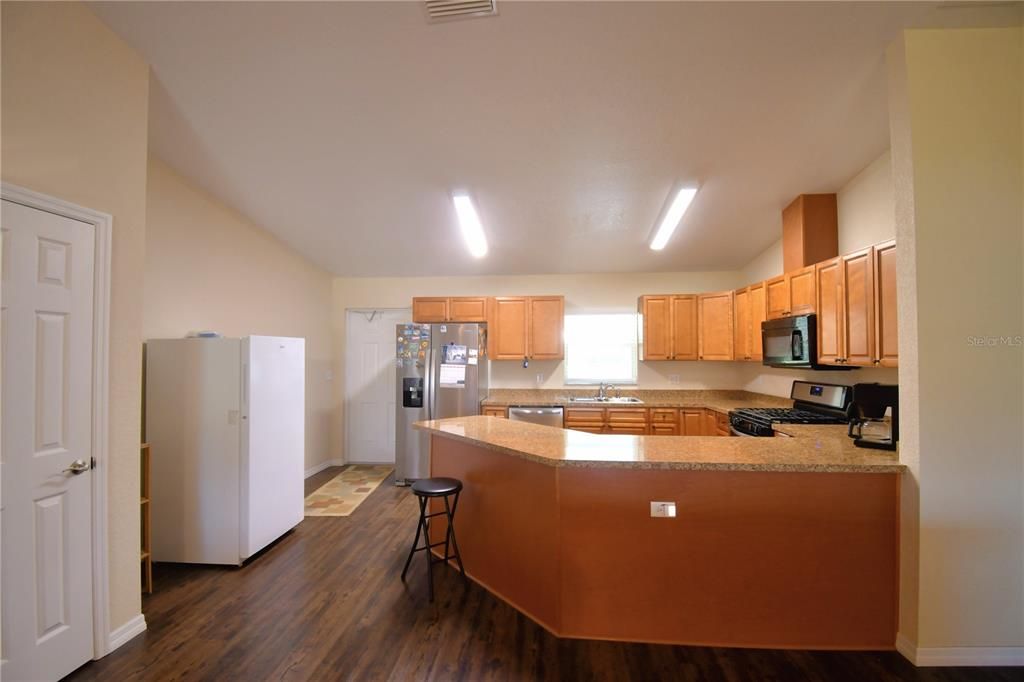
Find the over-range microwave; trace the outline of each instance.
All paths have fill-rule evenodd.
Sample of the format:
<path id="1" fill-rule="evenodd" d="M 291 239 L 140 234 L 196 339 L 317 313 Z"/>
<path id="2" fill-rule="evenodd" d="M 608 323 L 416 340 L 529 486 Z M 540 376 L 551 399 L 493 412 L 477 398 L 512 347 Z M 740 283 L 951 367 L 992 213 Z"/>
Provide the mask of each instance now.
<path id="1" fill-rule="evenodd" d="M 820 365 L 817 361 L 817 319 L 815 313 L 769 320 L 762 322 L 763 365 L 781 368 L 827 370 L 847 370 L 855 368 L 842 366 Z"/>

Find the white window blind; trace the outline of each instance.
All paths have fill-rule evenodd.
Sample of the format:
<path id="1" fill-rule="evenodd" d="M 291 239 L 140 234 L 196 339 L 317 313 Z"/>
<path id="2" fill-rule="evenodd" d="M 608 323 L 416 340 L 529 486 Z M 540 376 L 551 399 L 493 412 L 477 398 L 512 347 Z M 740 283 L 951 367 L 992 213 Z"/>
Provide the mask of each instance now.
<path id="1" fill-rule="evenodd" d="M 595 384 L 602 382 L 617 384 L 635 384 L 637 375 L 637 316 L 633 313 L 610 313 L 606 314 L 570 314 L 565 317 L 565 337 L 566 349 L 565 382 L 571 384 Z"/>

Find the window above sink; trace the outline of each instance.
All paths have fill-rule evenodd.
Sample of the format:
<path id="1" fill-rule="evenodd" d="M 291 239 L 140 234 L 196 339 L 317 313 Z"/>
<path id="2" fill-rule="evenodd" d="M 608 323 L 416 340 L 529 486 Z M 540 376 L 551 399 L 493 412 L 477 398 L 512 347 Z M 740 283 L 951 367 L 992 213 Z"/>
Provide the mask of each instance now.
<path id="1" fill-rule="evenodd" d="M 633 313 L 601 313 L 597 314 L 569 314 L 565 316 L 565 383 L 571 385 L 597 385 L 603 382 L 621 386 L 635 386 L 637 379 L 637 315 Z M 611 402 L 594 400 L 590 402 Z"/>

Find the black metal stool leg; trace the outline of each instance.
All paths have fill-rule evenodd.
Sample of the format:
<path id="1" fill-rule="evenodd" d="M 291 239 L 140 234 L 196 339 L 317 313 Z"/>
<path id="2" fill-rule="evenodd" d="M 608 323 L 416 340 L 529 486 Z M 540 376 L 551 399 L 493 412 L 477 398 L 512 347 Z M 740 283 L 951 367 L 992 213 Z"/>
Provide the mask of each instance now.
<path id="1" fill-rule="evenodd" d="M 448 526 L 448 536 L 446 536 L 446 549 L 445 556 L 447 557 L 448 553 L 447 542 L 449 536 L 451 541 L 463 580 L 467 580 L 463 564 L 459 550 L 453 523 L 454 514 L 457 508 L 459 493 L 456 491 L 454 502 L 449 510 L 447 497 L 445 497 L 445 506 L 447 514 Z"/>
<path id="2" fill-rule="evenodd" d="M 426 546 L 424 551 L 428 566 L 428 595 L 430 603 L 434 601 L 433 574 L 433 566 L 434 562 L 431 550 L 431 540 L 429 532 L 429 522 L 424 513 L 424 533 Z M 422 497 L 421 508 L 425 511 L 427 499 Z"/>
<path id="3" fill-rule="evenodd" d="M 425 506 L 423 498 L 418 498 L 420 505 L 420 516 L 418 520 L 416 532 L 413 544 L 402 572 L 401 577 L 402 581 L 404 582 L 413 557 L 418 545 L 421 529 L 424 522 Z M 429 545 L 429 537 L 427 541 Z"/>

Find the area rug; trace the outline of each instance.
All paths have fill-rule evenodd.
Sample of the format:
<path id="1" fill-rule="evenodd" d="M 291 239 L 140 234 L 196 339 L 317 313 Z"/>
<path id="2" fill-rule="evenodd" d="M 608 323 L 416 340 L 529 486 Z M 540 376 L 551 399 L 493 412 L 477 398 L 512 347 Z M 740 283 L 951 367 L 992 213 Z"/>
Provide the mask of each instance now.
<path id="1" fill-rule="evenodd" d="M 348 516 L 386 479 L 394 468 L 386 465 L 350 465 L 337 475 L 305 498 L 305 516 Z"/>

